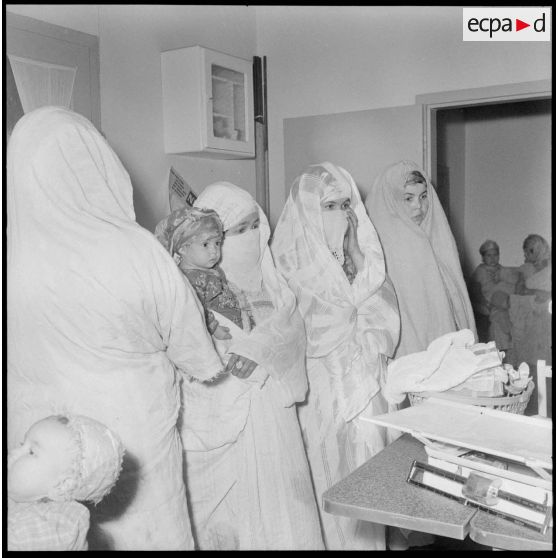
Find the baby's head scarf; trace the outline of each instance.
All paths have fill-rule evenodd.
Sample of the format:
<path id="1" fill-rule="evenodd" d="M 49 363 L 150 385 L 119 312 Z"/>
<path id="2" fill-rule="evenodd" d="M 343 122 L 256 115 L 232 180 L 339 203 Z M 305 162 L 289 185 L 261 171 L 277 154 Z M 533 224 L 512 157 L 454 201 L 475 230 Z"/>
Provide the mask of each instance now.
<path id="1" fill-rule="evenodd" d="M 218 215 L 215 211 L 207 209 L 192 208 L 184 207 L 174 211 L 158 223 L 154 233 L 157 238 L 173 257 L 185 243 L 203 232 L 215 231 L 222 234 L 223 227 Z"/>
<path id="2" fill-rule="evenodd" d="M 80 415 L 55 416 L 55 418 L 66 425 L 72 432 L 75 450 L 74 466 L 67 476 L 55 486 L 49 495 L 53 500 L 64 501 L 74 500 L 83 501 L 90 501 L 97 504 L 109 493 L 116 482 L 121 471 L 124 451 L 121 441 L 117 435 L 101 423 L 88 417 Z"/>

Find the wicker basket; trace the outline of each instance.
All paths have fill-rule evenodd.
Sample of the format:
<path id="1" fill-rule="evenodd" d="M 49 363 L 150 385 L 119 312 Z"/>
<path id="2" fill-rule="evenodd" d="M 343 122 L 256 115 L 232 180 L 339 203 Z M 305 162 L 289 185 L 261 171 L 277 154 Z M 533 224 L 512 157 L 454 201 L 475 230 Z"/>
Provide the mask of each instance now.
<path id="1" fill-rule="evenodd" d="M 460 403 L 492 408 L 498 410 L 519 414 L 524 414 L 524 412 L 534 389 L 534 384 L 531 379 L 524 391 L 516 395 L 510 395 L 499 397 L 471 397 L 462 395 L 458 395 L 451 392 L 430 392 L 408 393 L 409 401 L 412 406 L 419 404 L 425 399 L 431 396 Z"/>

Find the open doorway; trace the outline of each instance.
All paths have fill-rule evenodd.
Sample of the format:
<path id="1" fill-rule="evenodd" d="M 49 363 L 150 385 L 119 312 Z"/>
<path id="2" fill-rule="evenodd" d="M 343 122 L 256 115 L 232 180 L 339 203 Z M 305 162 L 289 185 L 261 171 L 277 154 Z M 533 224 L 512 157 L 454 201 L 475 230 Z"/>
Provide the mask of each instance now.
<path id="1" fill-rule="evenodd" d="M 523 241 L 531 234 L 541 235 L 550 245 L 552 240 L 553 209 L 552 106 L 550 97 L 445 108 L 436 111 L 435 126 L 435 166 L 432 173 L 439 197 L 447 216 L 459 250 L 463 272 L 473 301 L 475 288 L 470 279 L 476 266 L 481 263 L 480 246 L 488 239 L 496 241 L 500 249 L 500 264 L 509 269 L 517 268 L 524 262 Z M 525 296 L 512 296 L 506 299 L 506 314 L 509 326 L 509 345 L 503 345 L 509 362 L 516 367 L 521 360 L 528 363 L 533 377 L 537 358 L 542 358 L 549 362 L 549 350 L 551 346 L 551 315 L 540 310 L 544 305 L 529 307 Z M 505 341 L 494 337 L 492 318 L 478 312 L 475 304 L 475 318 L 480 341 L 496 340 L 499 347 Z M 536 410 L 536 397 L 525 412 L 532 415 Z M 527 344 L 537 348 L 526 350 Z"/>
<path id="2" fill-rule="evenodd" d="M 439 109 L 436 115 L 436 167 L 433 178 L 441 202 L 446 212 L 458 246 L 465 275 L 469 275 L 479 262 L 478 247 L 488 238 L 495 240 L 500 246 L 501 264 L 518 267 L 523 261 L 522 243 L 527 234 L 536 233 L 551 241 L 552 199 L 551 177 L 552 173 L 552 112 L 551 99 L 532 99 L 520 101 Z"/>

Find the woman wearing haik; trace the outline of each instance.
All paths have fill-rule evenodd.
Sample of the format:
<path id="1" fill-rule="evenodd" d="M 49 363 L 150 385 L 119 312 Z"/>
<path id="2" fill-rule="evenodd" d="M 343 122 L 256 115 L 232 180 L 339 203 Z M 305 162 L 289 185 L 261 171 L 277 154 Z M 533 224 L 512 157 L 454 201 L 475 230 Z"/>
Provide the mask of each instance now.
<path id="1" fill-rule="evenodd" d="M 366 214 L 354 181 L 347 171 L 330 163 L 310 166 L 295 180 L 274 234 L 272 249 L 276 265 L 295 294 L 300 312 L 305 322 L 307 339 L 306 362 L 309 384 L 308 400 L 298 407 L 317 500 L 321 501 L 322 493 L 382 449 L 386 442 L 384 429 L 358 419 L 387 412 L 387 405 L 380 391 L 388 357 L 392 355 L 398 340 L 400 322 L 393 287 L 386 277 L 383 253 L 375 229 Z M 327 549 L 385 549 L 385 526 L 329 514 L 319 508 Z"/>
<path id="2" fill-rule="evenodd" d="M 494 341 L 499 351 L 507 352 L 512 348 L 511 329 L 511 323 L 509 315 L 509 295 L 515 293 L 519 273 L 515 269 L 502 266 L 499 262 L 500 253 L 499 246 L 495 241 L 487 240 L 478 248 L 483 261 L 474 271 L 471 277 L 471 298 L 473 306 L 477 314 L 477 329 L 480 330 L 479 323 L 483 324 L 483 318 L 488 318 L 488 327 L 487 336 L 480 341 Z"/>
<path id="3" fill-rule="evenodd" d="M 401 316 L 401 338 L 395 353 L 396 357 L 425 350 L 433 340 L 447 333 L 467 328 L 476 335 L 474 316 L 462 272 L 455 240 L 433 186 L 422 169 L 414 162 L 404 160 L 389 166 L 377 177 L 365 201 L 367 211 L 378 233 L 384 252 L 387 272 L 395 288 Z"/>
<path id="4" fill-rule="evenodd" d="M 323 549 L 317 508 L 294 404 L 304 399 L 308 388 L 304 367 L 304 330 L 294 296 L 275 269 L 268 246 L 269 230 L 266 217 L 249 193 L 230 183 L 221 182 L 206 186 L 194 203 L 197 208 L 216 211 L 223 225 L 224 231 L 221 266 L 228 284 L 240 305 L 242 328 L 214 306 L 210 310 L 220 326 L 227 328 L 231 339 L 213 339 L 226 365 L 225 375 L 212 384 L 185 383 L 183 387 L 184 414 L 181 433 L 185 449 L 187 476 L 193 523 L 200 550 L 310 550 Z"/>
<path id="5" fill-rule="evenodd" d="M 510 316 L 512 323 L 513 354 L 514 366 L 526 361 L 534 371 L 538 359 L 544 360 L 548 363 L 552 363 L 552 267 L 550 246 L 544 238 L 537 234 L 529 234 L 523 242 L 523 248 L 525 263 L 518 268 L 520 275 L 516 289 L 516 295 L 510 296 Z"/>
<path id="6" fill-rule="evenodd" d="M 176 424 L 180 407 L 179 381 L 183 374 L 205 381 L 219 374 L 223 367 L 205 326 L 200 303 L 170 257 L 153 235 L 135 222 L 130 177 L 104 138 L 85 117 L 58 107 L 46 107 L 23 116 L 16 126 L 9 142 L 7 195 L 8 217 L 8 349 L 7 386 L 8 449 L 19 443 L 32 423 L 51 414 L 68 413 L 85 415 L 102 422 L 119 436 L 126 450 L 122 473 L 111 494 L 91 510 L 90 549 L 137 550 L 185 550 L 194 548 L 183 478 L 182 452 Z"/>

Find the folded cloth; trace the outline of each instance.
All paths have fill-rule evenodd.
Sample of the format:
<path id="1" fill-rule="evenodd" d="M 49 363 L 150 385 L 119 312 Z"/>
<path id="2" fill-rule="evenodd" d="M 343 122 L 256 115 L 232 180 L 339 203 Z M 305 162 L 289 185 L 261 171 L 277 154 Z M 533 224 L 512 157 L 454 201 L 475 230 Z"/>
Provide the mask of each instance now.
<path id="1" fill-rule="evenodd" d="M 486 356 L 482 354 L 478 355 L 473 352 L 472 348 L 475 341 L 473 332 L 467 328 L 446 334 L 432 341 L 426 350 L 406 355 L 392 361 L 388 366 L 387 379 L 382 391 L 383 395 L 389 403 L 402 403 L 407 392 L 438 391 L 444 391 L 462 383 L 479 370 L 479 366 Z"/>

